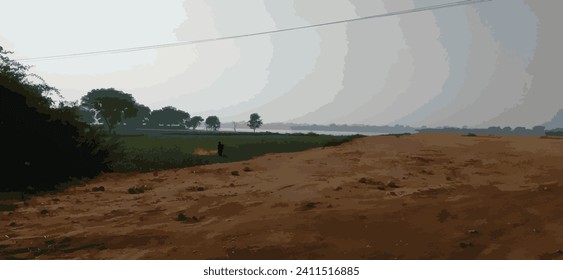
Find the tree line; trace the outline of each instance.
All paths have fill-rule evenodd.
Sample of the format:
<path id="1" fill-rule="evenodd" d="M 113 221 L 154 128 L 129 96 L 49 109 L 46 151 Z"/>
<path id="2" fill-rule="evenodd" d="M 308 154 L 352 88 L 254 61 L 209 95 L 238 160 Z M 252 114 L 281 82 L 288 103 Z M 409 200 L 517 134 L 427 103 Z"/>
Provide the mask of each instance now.
<path id="1" fill-rule="evenodd" d="M 167 106 L 160 109 L 151 111 L 150 108 L 137 102 L 132 95 L 113 88 L 93 89 L 82 97 L 79 107 L 80 119 L 85 122 L 91 124 L 95 124 L 104 126 L 110 134 L 114 134 L 117 128 L 133 129 L 142 128 L 153 128 L 172 127 L 190 129 L 194 130 L 204 123 L 206 129 L 215 131 L 221 127 L 221 120 L 216 116 L 209 116 L 205 119 L 200 116 L 192 116 L 187 112 L 176 108 L 172 106 Z M 250 114 L 250 120 L 246 123 L 254 131 L 263 124 L 261 118 L 257 113 Z"/>

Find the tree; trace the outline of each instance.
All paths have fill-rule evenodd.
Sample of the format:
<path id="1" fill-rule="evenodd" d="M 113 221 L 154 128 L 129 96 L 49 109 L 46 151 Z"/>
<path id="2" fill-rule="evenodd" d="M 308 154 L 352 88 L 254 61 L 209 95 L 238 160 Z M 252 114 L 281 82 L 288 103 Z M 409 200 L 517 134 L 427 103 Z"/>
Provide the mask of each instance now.
<path id="1" fill-rule="evenodd" d="M 261 126 L 262 126 L 263 123 L 259 114 L 255 113 L 254 113 L 250 115 L 250 119 L 247 123 L 248 126 L 255 131 L 255 130 Z"/>
<path id="2" fill-rule="evenodd" d="M 95 89 L 87 93 L 81 100 L 82 106 L 88 109 L 92 109 L 96 111 L 98 116 L 103 120 L 103 122 L 107 127 L 110 134 L 114 133 L 115 126 L 120 123 L 125 119 L 135 117 L 138 111 L 135 100 L 131 95 L 112 88 L 105 89 Z"/>
<path id="3" fill-rule="evenodd" d="M 52 189 L 58 184 L 76 178 L 92 177 L 104 171 L 109 171 L 109 160 L 110 150 L 96 129 L 79 120 L 78 107 L 63 103 L 55 107 L 49 95 L 58 92 L 38 77 L 27 72 L 30 68 L 8 58 L 9 52 L 3 51 L 0 46 L 0 130 L 3 136 L 2 146 L 6 151 L 0 159 L 0 163 L 3 168 L 3 183 L 0 187 L 0 191 L 11 191 L 32 192 Z"/>
<path id="4" fill-rule="evenodd" d="M 171 106 L 168 106 L 161 109 L 153 111 L 151 115 L 150 122 L 153 126 L 159 126 L 161 125 L 166 126 L 170 126 L 177 125 L 175 126 L 185 125 L 190 117 L 189 113 L 183 111 Z"/>
<path id="5" fill-rule="evenodd" d="M 211 129 L 212 129 L 215 131 L 219 128 L 221 124 L 219 118 L 216 116 L 210 116 L 205 119 L 206 128 Z"/>
<path id="6" fill-rule="evenodd" d="M 130 118 L 126 120 L 127 127 L 136 128 L 140 128 L 148 124 L 150 120 L 151 116 L 151 109 L 148 107 L 144 105 L 137 103 L 135 105 L 137 109 L 137 115 L 134 117 Z"/>
<path id="7" fill-rule="evenodd" d="M 204 119 L 200 116 L 195 116 L 191 118 L 190 118 L 187 123 L 186 122 L 188 128 L 192 128 L 194 130 L 198 127 L 200 126 Z"/>

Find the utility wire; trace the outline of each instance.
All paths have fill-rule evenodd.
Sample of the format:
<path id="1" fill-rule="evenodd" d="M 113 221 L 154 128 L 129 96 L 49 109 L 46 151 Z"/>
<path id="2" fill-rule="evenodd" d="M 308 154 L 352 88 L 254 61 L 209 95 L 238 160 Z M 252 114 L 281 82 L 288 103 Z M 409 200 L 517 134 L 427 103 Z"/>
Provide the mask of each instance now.
<path id="1" fill-rule="evenodd" d="M 47 60 L 63 59 L 87 56 L 133 52 L 153 49 L 166 48 L 203 43 L 225 40 L 249 37 L 285 32 L 326 26 L 365 20 L 415 13 L 425 11 L 441 9 L 459 6 L 476 4 L 480 3 L 494 1 L 492 0 L 465 0 L 461 1 L 412 9 L 362 17 L 328 22 L 317 24 L 294 27 L 260 32 L 236 35 L 213 38 L 204 39 L 163 44 L 151 45 L 127 48 L 77 53 L 28 58 L 16 59 L 18 61 L 23 62 Z"/>

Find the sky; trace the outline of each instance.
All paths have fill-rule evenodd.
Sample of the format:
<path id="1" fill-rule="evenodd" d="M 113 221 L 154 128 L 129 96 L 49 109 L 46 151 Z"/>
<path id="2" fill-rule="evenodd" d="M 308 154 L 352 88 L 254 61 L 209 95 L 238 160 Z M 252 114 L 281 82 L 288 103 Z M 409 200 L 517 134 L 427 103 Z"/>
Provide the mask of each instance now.
<path id="1" fill-rule="evenodd" d="M 265 122 L 287 122 L 329 124 L 407 125 L 488 127 L 493 126 L 533 126 L 548 122 L 563 106 L 561 83 L 563 41 L 558 29 L 563 24 L 557 12 L 563 8 L 563 0 L 495 0 L 484 3 L 280 33 L 144 51 L 53 60 L 30 61 L 32 71 L 60 90 L 64 98 L 70 101 L 78 99 L 92 89 L 113 87 L 132 94 L 137 101 L 154 109 L 171 105 L 195 115 L 218 115 L 223 121 L 244 120 L 253 112 L 259 113 Z M 285 0 L 166 0 L 75 1 L 69 0 L 0 0 L 3 14 L 0 18 L 0 46 L 15 52 L 12 58 L 27 58 L 134 47 L 237 35 L 373 15 L 452 2 L 456 0 Z"/>

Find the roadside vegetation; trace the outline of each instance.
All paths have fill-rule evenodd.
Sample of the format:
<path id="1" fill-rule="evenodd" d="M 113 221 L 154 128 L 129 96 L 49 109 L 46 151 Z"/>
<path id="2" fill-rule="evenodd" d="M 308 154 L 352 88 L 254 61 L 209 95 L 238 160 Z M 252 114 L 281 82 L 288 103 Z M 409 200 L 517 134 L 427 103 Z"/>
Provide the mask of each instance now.
<path id="1" fill-rule="evenodd" d="M 39 77 L 29 71 L 29 67 L 9 58 L 11 53 L 0 47 L 0 128 L 4 137 L 2 165 L 8 168 L 3 172 L 5 181 L 0 188 L 1 192 L 33 193 L 53 190 L 107 172 L 142 172 L 207 164 L 245 160 L 268 153 L 301 151 L 306 149 L 345 142 L 355 137 L 333 136 L 321 136 L 313 134 L 287 135 L 255 132 L 262 124 L 262 118 L 256 113 L 251 114 L 247 125 L 256 133 L 220 133 L 221 122 L 218 116 L 191 116 L 188 112 L 169 106 L 155 110 L 137 102 L 131 94 L 112 88 L 93 89 L 84 95 L 79 102 L 55 102 L 61 97 L 57 89 L 48 85 Z M 225 151 L 223 156 L 218 156 L 216 151 L 219 140 L 224 143 Z M 157 132 L 161 129 L 177 131 L 174 135 Z M 194 131 L 203 124 L 207 132 Z M 145 130 L 149 135 L 136 135 Z"/>

